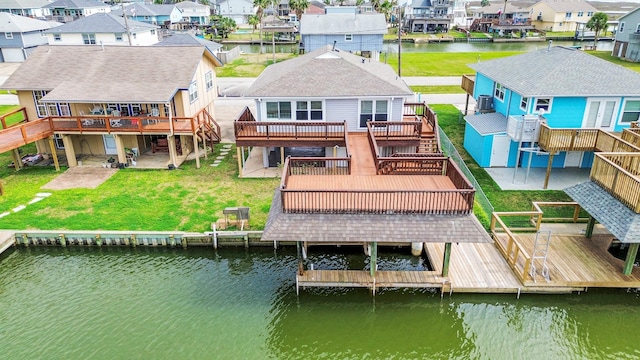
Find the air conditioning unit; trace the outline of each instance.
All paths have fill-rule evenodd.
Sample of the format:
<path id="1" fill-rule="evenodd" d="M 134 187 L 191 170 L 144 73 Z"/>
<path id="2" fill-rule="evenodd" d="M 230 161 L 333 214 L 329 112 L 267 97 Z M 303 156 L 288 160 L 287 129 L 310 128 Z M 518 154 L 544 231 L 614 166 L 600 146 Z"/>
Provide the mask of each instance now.
<path id="1" fill-rule="evenodd" d="M 493 101 L 493 97 L 490 95 L 479 95 L 478 98 L 476 108 L 476 112 L 480 113 L 484 113 L 495 112 Z"/>
<path id="2" fill-rule="evenodd" d="M 541 118 L 537 115 L 522 115 L 518 116 L 510 116 L 507 123 L 507 134 L 513 141 L 533 142 L 537 142 L 539 137 Z"/>

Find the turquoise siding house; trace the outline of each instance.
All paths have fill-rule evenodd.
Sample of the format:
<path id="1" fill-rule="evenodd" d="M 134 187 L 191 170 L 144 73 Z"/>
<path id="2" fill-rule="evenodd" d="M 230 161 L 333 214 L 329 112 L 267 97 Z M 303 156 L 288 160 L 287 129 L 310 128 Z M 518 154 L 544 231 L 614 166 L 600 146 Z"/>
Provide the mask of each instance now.
<path id="1" fill-rule="evenodd" d="M 466 116 L 464 147 L 481 167 L 547 167 L 550 154 L 539 147 L 537 140 L 540 124 L 544 123 L 550 128 L 586 129 L 591 128 L 614 132 L 627 128 L 640 117 L 640 74 L 596 57 L 577 49 L 561 47 L 550 47 L 546 49 L 470 65 L 476 72 L 473 95 L 478 103 L 475 114 Z M 552 167 L 558 168 L 567 167 L 590 168 L 594 157 L 593 151 L 562 151 L 553 155 Z"/>
<path id="2" fill-rule="evenodd" d="M 173 24 L 181 22 L 183 18 L 182 12 L 173 4 L 147 4 L 135 3 L 125 7 L 125 11 L 127 18 L 141 22 L 160 26 Z M 122 14 L 122 10 L 114 10 L 113 14 Z"/>

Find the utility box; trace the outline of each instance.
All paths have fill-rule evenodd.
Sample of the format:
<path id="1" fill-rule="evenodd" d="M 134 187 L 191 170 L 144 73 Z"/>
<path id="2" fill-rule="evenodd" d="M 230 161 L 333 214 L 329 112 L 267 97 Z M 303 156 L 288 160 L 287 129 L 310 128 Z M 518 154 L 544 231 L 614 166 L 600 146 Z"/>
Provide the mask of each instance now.
<path id="1" fill-rule="evenodd" d="M 478 99 L 476 106 L 476 112 L 479 113 L 486 113 L 495 112 L 495 110 L 493 100 L 493 96 L 489 95 L 480 95 L 479 94 Z"/>

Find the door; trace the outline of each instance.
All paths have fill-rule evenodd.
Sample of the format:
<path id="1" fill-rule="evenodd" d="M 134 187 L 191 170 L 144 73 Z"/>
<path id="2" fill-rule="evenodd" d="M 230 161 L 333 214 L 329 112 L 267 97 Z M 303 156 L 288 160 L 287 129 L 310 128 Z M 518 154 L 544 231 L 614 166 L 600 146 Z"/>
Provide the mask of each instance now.
<path id="1" fill-rule="evenodd" d="M 115 140 L 113 135 L 103 135 L 103 141 L 105 150 L 105 154 L 110 155 L 115 155 L 117 154 L 117 150 Z"/>
<path id="2" fill-rule="evenodd" d="M 507 165 L 511 143 L 511 139 L 506 135 L 494 135 L 492 143 L 490 163 L 490 167 L 507 167 Z"/>
<path id="3" fill-rule="evenodd" d="M 618 104 L 618 100 L 602 99 L 589 99 L 582 128 L 598 128 L 604 130 L 612 130 L 614 126 L 617 113 Z"/>
<path id="4" fill-rule="evenodd" d="M 564 167 L 580 167 L 582 162 L 583 152 L 581 151 L 568 151 L 565 158 Z"/>

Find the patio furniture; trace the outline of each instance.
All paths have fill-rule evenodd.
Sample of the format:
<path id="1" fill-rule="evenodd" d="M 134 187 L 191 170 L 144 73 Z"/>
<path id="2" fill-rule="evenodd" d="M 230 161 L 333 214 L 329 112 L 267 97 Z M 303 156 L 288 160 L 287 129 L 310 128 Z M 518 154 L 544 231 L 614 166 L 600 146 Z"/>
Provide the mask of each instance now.
<path id="1" fill-rule="evenodd" d="M 89 126 L 94 125 L 94 120 L 89 118 L 83 118 L 82 121 L 82 125 L 85 126 Z M 81 110 L 79 112 L 80 116 L 85 116 L 85 112 Z"/>
<path id="2" fill-rule="evenodd" d="M 103 113 L 103 108 L 99 106 L 95 106 L 90 110 L 90 114 L 93 115 L 102 115 Z"/>
<path id="3" fill-rule="evenodd" d="M 157 116 L 158 118 L 159 116 L 159 109 L 155 108 L 151 108 L 151 113 L 147 116 L 151 117 L 147 119 L 147 124 L 152 124 L 150 123 L 157 124 L 158 122 Z"/>
<path id="4" fill-rule="evenodd" d="M 110 122 L 111 127 L 121 127 L 124 125 L 121 123 L 121 119 L 111 119 Z M 111 115 L 112 113 L 112 116 L 116 117 L 120 116 L 120 111 L 118 110 L 112 110 Z"/>
<path id="5" fill-rule="evenodd" d="M 156 153 L 158 151 L 164 151 L 168 152 L 169 150 L 168 140 L 166 139 L 157 139 L 156 141 L 151 143 L 152 151 L 152 153 Z"/>

